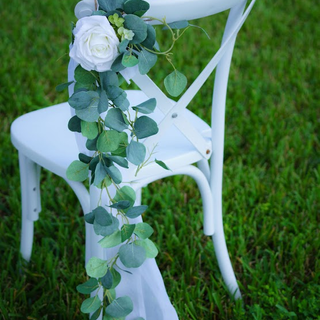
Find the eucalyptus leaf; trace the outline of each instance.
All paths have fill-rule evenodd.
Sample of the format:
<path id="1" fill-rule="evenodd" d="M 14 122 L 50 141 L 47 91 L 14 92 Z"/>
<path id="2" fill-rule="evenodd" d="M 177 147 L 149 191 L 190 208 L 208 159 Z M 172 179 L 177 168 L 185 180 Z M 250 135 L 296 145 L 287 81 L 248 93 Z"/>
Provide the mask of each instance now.
<path id="1" fill-rule="evenodd" d="M 130 202 L 127 200 L 122 200 L 120 201 L 115 203 L 110 206 L 110 208 L 114 208 L 118 210 L 122 210 L 127 209 L 130 207 Z"/>
<path id="2" fill-rule="evenodd" d="M 122 60 L 123 54 L 120 54 L 114 61 L 112 64 L 111 69 L 111 70 L 115 72 L 119 72 L 125 69 L 125 68 L 122 64 Z"/>
<path id="3" fill-rule="evenodd" d="M 138 64 L 139 62 L 139 61 L 136 56 L 131 53 L 133 52 L 127 51 L 126 51 L 123 56 L 122 60 L 122 64 L 126 67 L 132 67 Z"/>
<path id="4" fill-rule="evenodd" d="M 119 227 L 119 223 L 118 219 L 112 216 L 112 223 L 111 225 L 103 226 L 97 223 L 96 220 L 95 220 L 93 224 L 94 230 L 97 235 L 106 236 L 113 234 Z"/>
<path id="5" fill-rule="evenodd" d="M 171 96 L 176 97 L 180 95 L 183 91 L 185 88 L 187 84 L 187 79 L 183 74 L 176 70 L 175 70 L 166 77 L 164 81 L 164 84 L 167 91 Z"/>
<path id="6" fill-rule="evenodd" d="M 95 297 L 89 298 L 83 301 L 83 302 L 80 309 L 81 309 L 81 312 L 86 313 L 90 313 L 94 312 L 99 309 L 101 305 L 101 301 L 97 294 Z"/>
<path id="7" fill-rule="evenodd" d="M 150 237 L 153 233 L 153 229 L 149 224 L 142 222 L 137 224 L 136 225 L 134 232 L 140 239 L 146 239 Z"/>
<path id="8" fill-rule="evenodd" d="M 155 163 L 156 163 L 160 166 L 166 170 L 170 170 L 171 172 L 171 170 L 163 161 L 155 159 Z"/>
<path id="9" fill-rule="evenodd" d="M 93 122 L 98 121 L 100 114 L 98 108 L 100 100 L 99 94 L 96 92 L 95 91 L 96 94 L 94 98 L 93 97 L 88 107 L 84 109 L 76 109 L 76 115 L 81 119 L 88 122 Z"/>
<path id="10" fill-rule="evenodd" d="M 107 175 L 107 172 L 105 167 L 103 163 L 99 162 L 96 167 L 94 173 L 94 180 L 93 184 L 97 187 L 101 189 L 102 187 L 102 185 L 101 185 L 103 181 Z"/>
<path id="11" fill-rule="evenodd" d="M 137 16 L 132 14 L 129 14 L 124 17 L 125 20 L 124 25 L 125 28 L 133 31 L 134 35 L 133 39 L 129 42 L 133 44 L 138 44 L 142 42 L 146 39 L 147 35 L 147 28 L 146 24 L 142 19 Z"/>
<path id="12" fill-rule="evenodd" d="M 141 0 L 129 0 L 125 2 L 123 6 L 124 10 L 127 14 L 134 14 L 140 17 L 146 13 L 150 7 L 149 3 L 145 1 Z"/>
<path id="13" fill-rule="evenodd" d="M 134 132 L 136 136 L 140 139 L 146 138 L 153 135 L 157 134 L 159 130 L 156 122 L 152 119 L 146 116 L 141 116 L 135 121 L 134 128 Z"/>
<path id="14" fill-rule="evenodd" d="M 86 266 L 86 271 L 89 277 L 98 278 L 100 278 L 104 276 L 107 272 L 109 267 L 107 261 L 105 261 L 96 257 L 91 257 Z M 89 311 L 91 312 L 95 311 L 94 309 L 93 311 Z"/>
<path id="15" fill-rule="evenodd" d="M 91 278 L 84 283 L 77 286 L 76 288 L 79 293 L 85 294 L 89 294 L 98 288 L 99 288 L 99 284 L 96 278 Z"/>
<path id="16" fill-rule="evenodd" d="M 127 0 L 111 0 L 113 1 L 107 0 L 98 0 L 99 6 L 99 8 L 107 12 L 110 11 L 112 11 L 118 9 L 123 9 L 123 3 Z"/>
<path id="17" fill-rule="evenodd" d="M 138 240 L 134 241 L 135 244 L 144 248 L 146 252 L 146 257 L 149 258 L 154 258 L 157 256 L 158 252 L 158 250 L 154 244 L 150 239 L 146 239 L 142 240 Z"/>
<path id="18" fill-rule="evenodd" d="M 70 81 L 70 82 L 60 84 L 56 86 L 56 91 L 59 92 L 63 91 L 64 90 L 70 86 L 70 85 L 74 83 L 74 81 Z"/>
<path id="19" fill-rule="evenodd" d="M 109 104 L 109 102 L 108 97 L 105 91 L 101 89 L 100 96 L 98 107 L 98 112 L 101 113 L 102 113 L 108 110 Z"/>
<path id="20" fill-rule="evenodd" d="M 92 157 L 85 155 L 87 154 L 79 153 L 78 156 L 79 160 L 84 163 L 88 164 L 92 161 Z M 90 170 L 90 165 L 89 168 Z"/>
<path id="21" fill-rule="evenodd" d="M 91 212 L 84 215 L 84 217 L 85 221 L 90 224 L 93 224 L 94 222 L 95 216 L 94 212 Z"/>
<path id="22" fill-rule="evenodd" d="M 88 139 L 86 142 L 86 148 L 91 151 L 97 151 L 97 143 L 99 136 L 99 135 L 94 139 Z"/>
<path id="23" fill-rule="evenodd" d="M 134 107 L 132 107 L 132 109 L 144 114 L 148 114 L 152 113 L 155 109 L 156 107 L 156 100 L 155 98 L 151 98 L 138 105 Z"/>
<path id="24" fill-rule="evenodd" d="M 81 120 L 81 129 L 82 135 L 88 138 L 88 139 L 92 139 L 96 138 L 99 132 L 98 130 L 98 126 L 97 122 L 88 122 Z"/>
<path id="25" fill-rule="evenodd" d="M 124 224 L 121 229 L 121 242 L 123 242 L 129 239 L 132 235 L 135 228 L 135 224 Z"/>
<path id="26" fill-rule="evenodd" d="M 88 164 L 86 164 L 78 160 L 76 160 L 72 162 L 67 169 L 66 174 L 66 175 L 69 180 L 81 182 L 86 180 L 88 177 L 89 172 L 89 168 Z"/>
<path id="27" fill-rule="evenodd" d="M 178 21 L 167 24 L 169 25 L 171 29 L 181 29 L 185 28 L 189 26 L 189 22 L 186 20 L 180 20 L 182 21 Z M 164 25 L 163 30 L 167 30 L 168 28 L 169 27 L 165 26 Z"/>
<path id="28" fill-rule="evenodd" d="M 136 206 L 131 208 L 126 212 L 126 216 L 131 219 L 135 218 L 139 216 L 143 213 L 148 209 L 148 206 L 146 205 L 139 205 L 141 206 Z"/>
<path id="29" fill-rule="evenodd" d="M 119 147 L 115 150 L 110 153 L 114 156 L 125 157 L 126 157 L 126 149 L 128 145 L 128 136 L 126 132 L 123 132 L 119 133 Z"/>
<path id="30" fill-rule="evenodd" d="M 126 244 L 121 246 L 119 250 L 119 257 L 124 266 L 128 268 L 137 268 L 141 266 L 145 260 L 146 258 L 146 253 L 144 248 L 140 246 L 135 245 L 134 243 L 129 243 L 131 244 Z"/>
<path id="31" fill-rule="evenodd" d="M 107 86 L 107 88 L 106 88 L 109 99 L 119 108 L 123 111 L 127 111 L 130 104 L 127 98 L 127 96 L 126 92 L 122 89 L 116 86 Z"/>
<path id="32" fill-rule="evenodd" d="M 116 230 L 115 232 L 110 235 L 105 236 L 104 238 L 99 241 L 99 244 L 104 248 L 111 248 L 116 246 L 122 243 L 123 242 L 121 238 L 122 236 L 122 232 L 121 234 L 120 230 Z"/>
<path id="33" fill-rule="evenodd" d="M 77 110 L 86 109 L 91 105 L 96 103 L 99 99 L 99 95 L 97 92 L 93 91 L 80 91 L 75 93 L 69 98 L 68 102 L 71 107 Z"/>
<path id="34" fill-rule="evenodd" d="M 97 147 L 100 152 L 109 152 L 117 150 L 119 146 L 120 138 L 118 132 L 114 130 L 104 130 L 100 135 L 97 141 Z"/>
<path id="35" fill-rule="evenodd" d="M 127 153 L 127 157 L 128 161 L 129 161 L 135 165 L 140 165 L 144 161 L 146 154 L 146 149 L 145 145 L 139 142 L 137 142 L 133 140 L 132 139 L 130 143 L 128 146 L 126 151 Z"/>
<path id="36" fill-rule="evenodd" d="M 130 314 L 133 310 L 133 304 L 129 296 L 123 296 L 112 301 L 111 304 L 106 307 L 105 312 L 108 315 L 112 317 L 117 318 L 125 317 Z"/>
<path id="37" fill-rule="evenodd" d="M 120 43 L 118 48 L 120 53 L 125 53 L 127 49 L 129 42 L 129 40 L 125 39 L 120 42 L 122 43 Z"/>
<path id="38" fill-rule="evenodd" d="M 114 162 L 120 166 L 124 168 L 128 168 L 129 167 L 128 165 L 128 161 L 122 157 L 118 156 L 108 156 L 108 160 L 109 159 Z"/>
<path id="39" fill-rule="evenodd" d="M 157 55 L 148 51 L 144 49 L 143 49 L 139 52 L 139 56 L 138 58 L 139 62 L 138 66 L 140 74 L 145 75 L 143 74 L 147 74 L 157 61 Z"/>
<path id="40" fill-rule="evenodd" d="M 119 81 L 117 73 L 113 71 L 109 70 L 104 72 L 99 73 L 100 75 L 100 79 L 102 88 L 103 88 L 105 91 L 108 86 L 119 86 Z"/>
<path id="41" fill-rule="evenodd" d="M 112 267 L 111 269 L 110 267 L 110 270 L 112 277 L 113 280 L 111 289 L 115 288 L 116 287 L 117 287 L 121 280 L 121 275 L 116 269 Z"/>
<path id="42" fill-rule="evenodd" d="M 96 71 L 88 71 L 81 67 L 81 65 L 78 65 L 75 70 L 74 75 L 75 80 L 80 83 L 85 85 L 87 84 L 91 84 L 96 82 L 98 78 L 98 75 Z"/>
<path id="43" fill-rule="evenodd" d="M 99 206 L 92 211 L 94 213 L 95 217 L 95 221 L 102 226 L 108 226 L 112 224 L 113 222 L 113 216 L 108 212 L 101 206 Z"/>
<path id="44" fill-rule="evenodd" d="M 116 194 L 114 198 L 115 201 L 118 202 L 122 200 L 128 200 L 129 202 L 132 207 L 136 199 L 136 194 L 134 190 L 129 186 L 124 186 L 122 187 L 116 191 Z"/>
<path id="45" fill-rule="evenodd" d="M 106 275 L 101 278 L 100 279 L 102 286 L 106 289 L 111 289 L 113 284 L 113 277 L 111 272 L 110 270 L 112 269 L 108 269 L 107 273 L 106 274 Z"/>
<path id="46" fill-rule="evenodd" d="M 93 313 L 90 318 L 90 320 L 96 320 L 98 319 L 100 315 L 102 310 L 102 306 L 100 306 L 100 308 Z"/>
<path id="47" fill-rule="evenodd" d="M 129 127 L 128 126 L 128 125 L 124 118 L 124 115 L 122 111 L 118 108 L 113 108 L 111 109 L 110 109 L 105 118 L 105 125 L 109 128 L 113 129 L 119 132 L 121 132 Z"/>
<path id="48" fill-rule="evenodd" d="M 147 38 L 140 44 L 143 46 L 147 47 L 147 48 L 152 50 L 156 42 L 156 32 L 153 26 L 149 24 L 147 24 Z"/>
<path id="49" fill-rule="evenodd" d="M 68 129 L 73 132 L 77 132 L 81 133 L 81 120 L 82 119 L 78 118 L 76 115 L 71 118 L 70 119 L 68 123 Z"/>
<path id="50" fill-rule="evenodd" d="M 122 181 L 122 175 L 120 171 L 117 167 L 113 166 L 109 166 L 111 167 L 105 167 L 106 170 L 111 179 L 117 184 L 120 184 Z"/>

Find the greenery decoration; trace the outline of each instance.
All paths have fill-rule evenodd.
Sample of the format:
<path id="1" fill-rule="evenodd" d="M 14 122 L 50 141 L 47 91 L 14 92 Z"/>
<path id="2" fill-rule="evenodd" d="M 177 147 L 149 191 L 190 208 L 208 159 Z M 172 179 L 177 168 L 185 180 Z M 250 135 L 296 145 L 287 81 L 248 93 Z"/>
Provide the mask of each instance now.
<path id="1" fill-rule="evenodd" d="M 137 172 L 149 162 L 150 156 L 141 140 L 156 134 L 158 130 L 157 123 L 149 116 L 155 110 L 157 101 L 153 98 L 130 108 L 126 93 L 121 86 L 121 77 L 129 68 L 144 75 L 155 65 L 159 56 L 164 56 L 174 69 L 163 81 L 168 93 L 175 97 L 181 94 L 187 83 L 186 77 L 174 67 L 171 57 L 174 44 L 190 25 L 186 20 L 169 24 L 166 21 L 144 15 L 149 10 L 149 3 L 143 0 L 85 0 L 78 3 L 77 7 L 80 17 L 73 30 L 73 41 L 69 56 L 79 63 L 75 70 L 73 81 L 59 85 L 56 90 L 62 90 L 74 83 L 74 93 L 69 99 L 69 104 L 75 111 L 75 115 L 70 120 L 68 126 L 71 131 L 80 133 L 87 139 L 86 146 L 93 156 L 80 153 L 79 159 L 72 162 L 67 170 L 67 178 L 76 181 L 84 181 L 89 177 L 90 183 L 99 188 L 106 191 L 109 196 L 110 204 L 107 208 L 99 205 L 91 212 L 85 215 L 85 222 L 92 224 L 96 234 L 103 237 L 98 243 L 104 248 L 119 247 L 118 253 L 110 259 L 105 261 L 93 256 L 86 265 L 86 270 L 89 280 L 79 285 L 76 289 L 83 294 L 96 293 L 83 301 L 81 308 L 82 313 L 91 313 L 91 319 L 97 319 L 102 313 L 103 319 L 124 319 L 133 311 L 133 304 L 130 297 L 117 297 L 115 289 L 122 279 L 119 271 L 118 258 L 126 268 L 139 268 L 147 258 L 155 258 L 158 252 L 157 248 L 149 238 L 154 231 L 148 223 L 130 224 L 129 220 L 138 217 L 148 209 L 145 205 L 134 206 L 136 195 L 134 190 L 129 186 L 121 186 L 122 174 L 118 167 L 129 168 L 129 162 L 137 167 Z M 154 20 L 161 22 L 172 38 L 172 44 L 169 49 L 161 52 L 156 40 L 156 32 L 150 22 Z M 165 169 L 170 170 L 162 160 L 154 160 L 158 165 Z M 112 197 L 108 189 L 111 185 L 116 188 L 116 195 Z M 103 290 L 102 301 L 98 293 Z M 121 227 L 119 221 L 123 222 Z"/>

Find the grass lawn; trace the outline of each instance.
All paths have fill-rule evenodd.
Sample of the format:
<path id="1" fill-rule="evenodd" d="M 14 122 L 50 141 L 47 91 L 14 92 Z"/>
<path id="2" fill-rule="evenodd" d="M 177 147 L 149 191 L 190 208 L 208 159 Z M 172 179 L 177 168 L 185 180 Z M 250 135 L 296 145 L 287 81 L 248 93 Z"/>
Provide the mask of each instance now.
<path id="1" fill-rule="evenodd" d="M 275 1 L 258 0 L 238 37 L 230 75 L 227 104 L 223 201 L 225 230 L 229 252 L 243 296 L 243 301 L 234 302 L 225 289 L 214 255 L 212 242 L 201 231 L 201 201 L 195 183 L 187 177 L 175 177 L 156 182 L 143 191 L 143 202 L 151 207 L 145 219 L 156 229 L 153 239 L 161 249 L 157 259 L 165 281 L 168 292 L 181 320 L 246 319 L 320 319 L 320 234 L 320 144 L 319 140 L 320 114 L 320 69 L 319 65 L 320 35 L 319 21 L 320 7 L 313 0 Z M 41 177 L 42 211 L 36 224 L 32 261 L 26 265 L 19 256 L 20 228 L 20 185 L 17 153 L 10 141 L 10 124 L 18 115 L 67 100 L 66 93 L 57 93 L 54 86 L 66 81 L 66 70 L 70 37 L 70 21 L 74 21 L 73 8 L 77 1 L 0 0 L 1 15 L 0 24 L 0 80 L 1 148 L 0 166 L 2 175 L 0 182 L 0 313 L 2 319 L 87 319 L 79 311 L 83 296 L 77 293 L 76 286 L 85 280 L 84 261 L 84 223 L 80 206 L 75 196 L 62 179 L 44 170 Z M 199 29 L 189 30 L 177 46 L 174 57 L 176 66 L 187 75 L 190 83 L 204 66 L 219 43 L 226 13 L 195 22 L 206 30 L 211 40 Z M 213 76 L 212 76 L 189 108 L 209 122 Z M 152 73 L 158 84 L 169 70 L 165 65 Z"/>

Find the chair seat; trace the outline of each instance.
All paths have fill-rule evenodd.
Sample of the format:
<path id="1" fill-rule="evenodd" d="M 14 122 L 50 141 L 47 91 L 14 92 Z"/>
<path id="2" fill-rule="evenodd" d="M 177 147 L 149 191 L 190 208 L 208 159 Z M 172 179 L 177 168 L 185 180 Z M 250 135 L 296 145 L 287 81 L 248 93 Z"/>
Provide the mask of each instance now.
<path id="1" fill-rule="evenodd" d="M 11 137 L 13 145 L 22 153 L 36 163 L 62 177 L 66 179 L 66 170 L 72 161 L 78 159 L 79 149 L 75 138 L 75 134 L 69 131 L 67 124 L 71 116 L 70 105 L 67 102 L 28 113 L 16 119 L 11 126 Z M 202 156 L 197 152 L 193 146 L 181 133 L 174 125 L 162 138 L 150 160 L 157 159 L 165 162 L 168 167 L 172 170 L 188 164 L 194 163 L 202 159 Z M 201 134 L 210 141 L 211 137 L 211 127 L 187 109 L 185 115 Z M 126 92 L 131 105 L 136 105 L 148 99 L 143 92 L 136 90 L 131 90 Z M 139 174 L 139 178 L 159 173 L 162 168 L 153 162 L 142 169 Z M 134 175 L 126 174 L 126 170 L 122 170 L 123 176 L 123 181 L 131 181 L 136 179 Z M 153 117 L 157 121 L 163 115 L 158 110 Z"/>

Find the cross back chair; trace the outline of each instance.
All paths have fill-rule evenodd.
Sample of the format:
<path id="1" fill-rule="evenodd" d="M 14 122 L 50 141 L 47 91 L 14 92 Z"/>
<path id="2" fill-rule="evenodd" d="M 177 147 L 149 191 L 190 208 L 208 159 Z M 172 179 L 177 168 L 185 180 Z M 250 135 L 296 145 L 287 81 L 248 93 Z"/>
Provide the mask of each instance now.
<path id="1" fill-rule="evenodd" d="M 150 98 L 157 98 L 157 110 L 155 117 L 159 127 L 159 134 L 145 139 L 144 143 L 149 151 L 156 147 L 156 157 L 165 162 L 172 171 L 167 171 L 153 163 L 145 167 L 135 177 L 133 168 L 123 173 L 123 181 L 131 182 L 133 189 L 138 190 L 152 182 L 173 175 L 188 175 L 197 182 L 203 202 L 203 222 L 204 234 L 212 237 L 218 263 L 224 280 L 230 292 L 236 298 L 242 298 L 229 257 L 224 236 L 222 216 L 222 185 L 225 107 L 229 70 L 236 36 L 256 1 L 254 0 L 246 7 L 246 0 L 150 0 L 150 9 L 147 15 L 159 18 L 166 17 L 167 22 L 194 19 L 215 14 L 231 8 L 220 48 L 197 78 L 177 102 L 172 101 L 163 93 L 147 75 L 135 75 L 132 79 L 141 90 L 131 90 L 126 93 L 131 105 L 136 105 Z M 70 163 L 78 157 L 79 149 L 74 134 L 67 129 L 67 124 L 70 117 L 70 111 L 67 102 L 23 115 L 14 121 L 11 127 L 11 136 L 13 144 L 19 152 L 19 161 L 21 182 L 22 208 L 21 253 L 24 259 L 29 261 L 31 257 L 34 228 L 34 221 L 38 220 L 41 209 L 40 192 L 40 168 L 42 167 L 65 179 L 78 197 L 84 213 L 87 213 L 97 205 L 98 190 L 93 187 L 88 191 L 83 183 L 67 180 L 66 170 Z M 211 127 L 186 108 L 216 67 L 216 71 L 213 94 Z M 86 261 L 93 256 L 103 256 L 102 248 L 97 244 L 99 239 L 93 231 L 92 226 L 86 223 Z M 207 162 L 211 158 L 211 165 Z"/>

